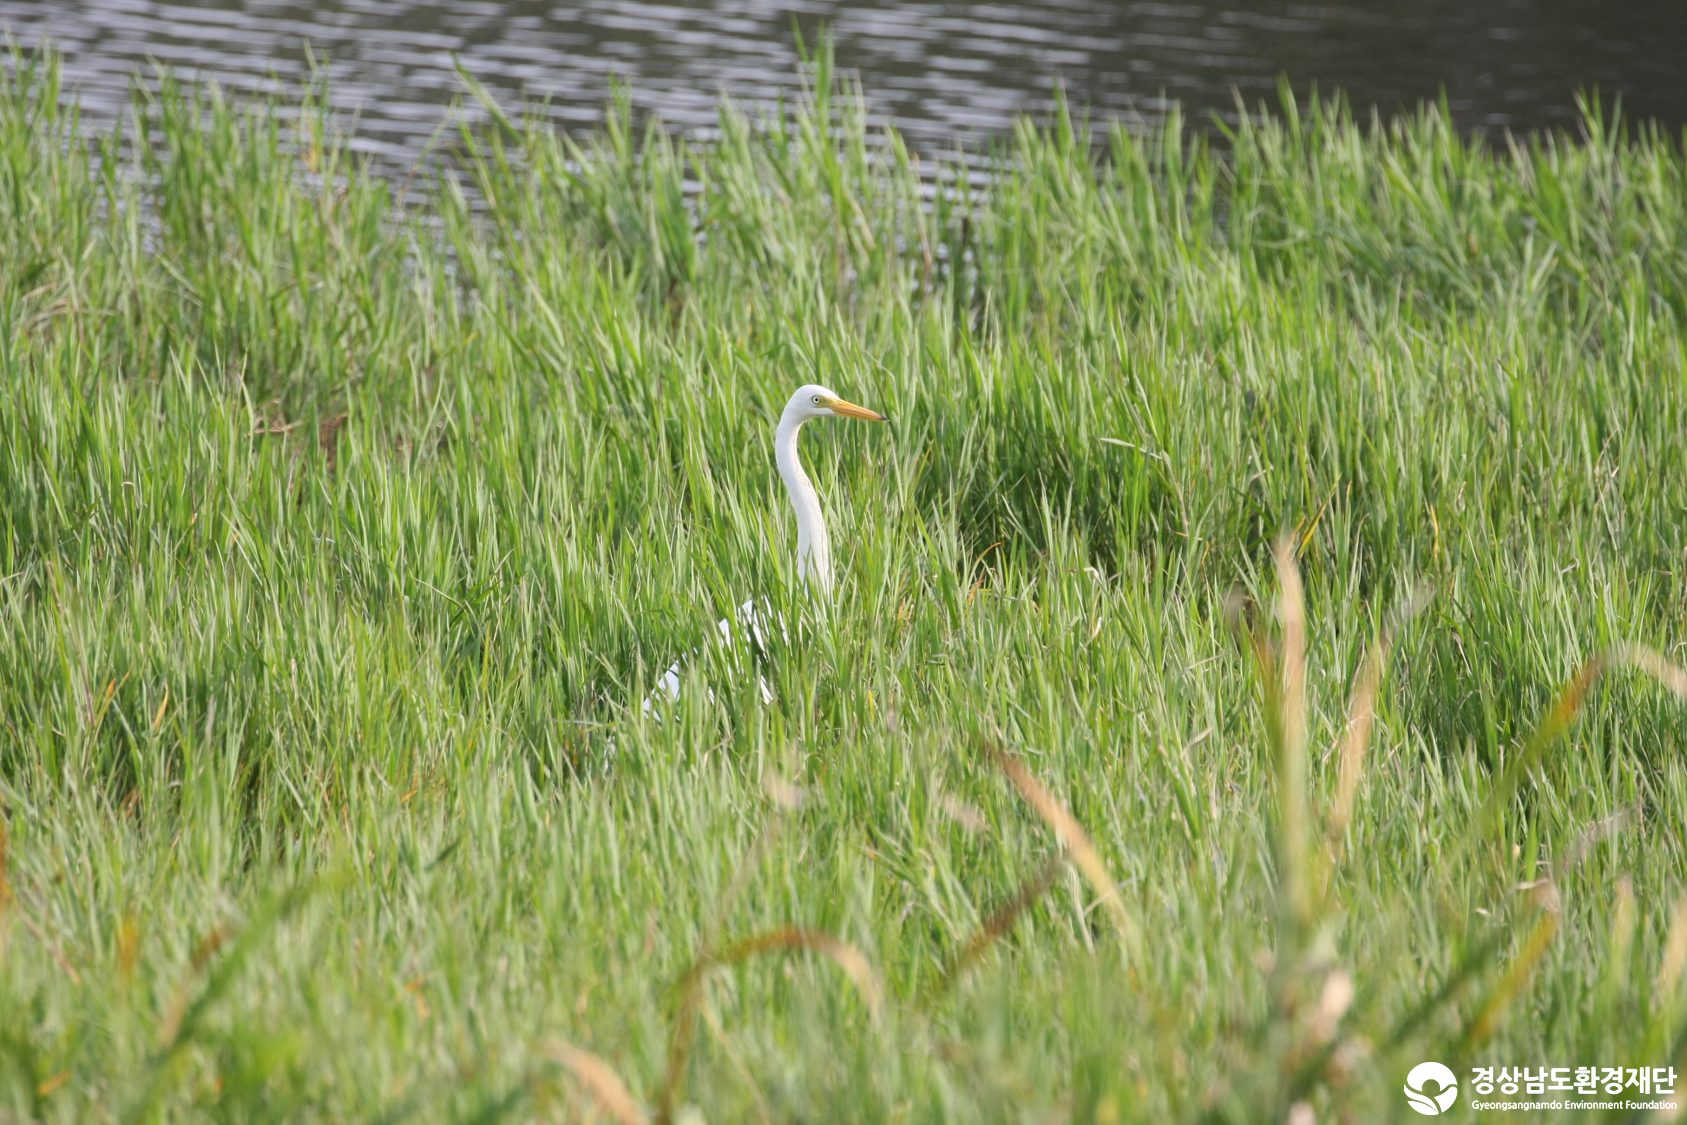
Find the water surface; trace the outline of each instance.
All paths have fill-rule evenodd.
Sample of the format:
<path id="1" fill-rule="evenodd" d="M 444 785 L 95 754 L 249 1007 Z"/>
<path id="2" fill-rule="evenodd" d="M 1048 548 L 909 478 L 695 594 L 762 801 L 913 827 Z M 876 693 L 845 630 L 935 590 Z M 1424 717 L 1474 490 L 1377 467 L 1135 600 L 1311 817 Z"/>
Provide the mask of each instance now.
<path id="1" fill-rule="evenodd" d="M 846 4 L 822 0 L 581 0 L 454 0 L 434 3 L 372 0 L 0 0 L 0 27 L 31 45 L 48 33 L 65 53 L 67 76 L 92 120 L 109 122 L 127 105 L 130 76 L 154 60 L 242 91 L 296 87 L 309 75 L 309 55 L 330 62 L 335 102 L 358 119 L 358 146 L 401 168 L 416 161 L 461 89 L 450 62 L 454 54 L 508 103 L 547 98 L 556 121 L 573 128 L 598 122 L 614 75 L 631 83 L 635 106 L 685 130 L 709 126 L 722 90 L 750 104 L 769 105 L 798 84 L 796 28 L 811 42 L 822 23 L 835 31 L 839 64 L 860 74 L 875 113 L 895 121 L 916 148 L 937 154 L 1007 128 L 1018 112 L 1046 113 L 1057 80 L 1098 120 L 1151 121 L 1174 99 L 1200 122 L 1234 114 L 1235 98 L 1274 100 L 1279 74 L 1298 90 L 1343 88 L 1357 106 L 1393 113 L 1444 92 L 1462 127 L 1490 133 L 1576 125 L 1576 91 L 1597 86 L 1608 104 L 1620 95 L 1627 115 L 1654 119 L 1678 132 L 1687 121 L 1687 4 L 1674 0 L 1537 0 L 1291 3 L 1256 0 L 1174 3 L 1059 0 L 970 4 L 891 0 Z"/>

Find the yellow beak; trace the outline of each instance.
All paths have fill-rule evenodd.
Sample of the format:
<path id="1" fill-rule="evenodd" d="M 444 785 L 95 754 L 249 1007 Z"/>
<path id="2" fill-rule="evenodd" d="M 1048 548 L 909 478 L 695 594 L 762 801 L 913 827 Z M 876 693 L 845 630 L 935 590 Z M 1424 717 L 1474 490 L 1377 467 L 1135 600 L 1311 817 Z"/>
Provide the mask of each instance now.
<path id="1" fill-rule="evenodd" d="M 822 400 L 822 404 L 830 409 L 837 415 L 865 420 L 882 422 L 889 421 L 887 417 L 864 407 L 836 398 Z"/>

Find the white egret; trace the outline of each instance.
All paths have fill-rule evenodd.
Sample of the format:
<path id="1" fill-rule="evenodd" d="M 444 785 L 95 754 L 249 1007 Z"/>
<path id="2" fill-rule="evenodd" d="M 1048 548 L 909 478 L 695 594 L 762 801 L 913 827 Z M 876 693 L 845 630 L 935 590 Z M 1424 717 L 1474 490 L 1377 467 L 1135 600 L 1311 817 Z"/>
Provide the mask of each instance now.
<path id="1" fill-rule="evenodd" d="M 888 420 L 884 415 L 846 401 L 825 386 L 810 384 L 798 388 L 784 407 L 775 434 L 775 460 L 794 510 L 798 529 L 796 571 L 798 577 L 820 595 L 830 594 L 833 583 L 829 538 L 819 497 L 798 456 L 798 436 L 803 425 L 815 418 L 842 417 L 881 422 Z M 765 650 L 766 638 L 762 623 L 770 618 L 765 598 L 760 609 L 753 598 L 737 608 L 737 630 L 730 619 L 722 619 L 716 624 L 722 643 L 735 648 L 739 632 L 746 634 L 757 647 Z M 645 714 L 656 714 L 660 696 L 671 702 L 679 700 L 685 656 L 669 667 L 644 702 Z M 771 702 L 771 694 L 764 680 L 759 683 L 764 702 Z"/>

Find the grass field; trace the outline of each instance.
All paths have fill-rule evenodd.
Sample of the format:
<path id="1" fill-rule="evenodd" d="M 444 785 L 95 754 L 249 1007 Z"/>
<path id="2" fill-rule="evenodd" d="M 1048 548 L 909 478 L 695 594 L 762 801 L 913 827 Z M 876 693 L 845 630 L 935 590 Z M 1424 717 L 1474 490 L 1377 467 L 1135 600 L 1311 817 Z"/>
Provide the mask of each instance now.
<path id="1" fill-rule="evenodd" d="M 824 54 L 788 121 L 753 121 L 723 105 L 718 139 L 691 145 L 612 111 L 603 133 L 574 142 L 520 119 L 452 139 L 459 179 L 391 185 L 350 159 L 318 104 L 243 108 L 170 85 L 137 101 L 138 136 L 93 137 L 62 104 L 53 60 L 15 56 L 0 93 L 0 1121 L 1351 1122 L 1415 1119 L 1400 1090 L 1411 1066 L 1687 1066 L 1687 238 L 1687 165 L 1678 142 L 1589 108 L 1584 135 L 1485 147 L 1433 108 L 1392 125 L 1352 120 L 1339 103 L 1279 106 L 1209 150 L 1181 122 L 1094 151 L 1067 122 L 1019 129 L 974 191 L 867 123 Z M 794 524 L 771 457 L 773 419 L 796 384 L 813 380 L 893 417 L 889 426 L 815 422 L 802 440 L 831 522 L 840 589 L 825 605 L 794 584 Z M 715 651 L 693 663 L 682 709 L 658 725 L 639 706 L 659 672 L 746 597 L 765 594 L 790 624 L 762 661 L 771 705 Z"/>

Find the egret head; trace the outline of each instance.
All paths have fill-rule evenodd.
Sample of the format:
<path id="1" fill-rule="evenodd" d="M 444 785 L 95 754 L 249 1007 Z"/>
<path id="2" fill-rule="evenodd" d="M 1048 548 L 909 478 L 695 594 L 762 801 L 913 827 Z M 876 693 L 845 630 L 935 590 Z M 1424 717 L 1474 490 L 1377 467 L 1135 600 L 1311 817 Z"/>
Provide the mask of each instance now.
<path id="1" fill-rule="evenodd" d="M 836 393 L 821 385 L 809 384 L 797 389 L 783 411 L 783 418 L 805 421 L 811 418 L 840 416 L 872 421 L 888 421 L 886 417 L 876 412 L 841 399 Z"/>

